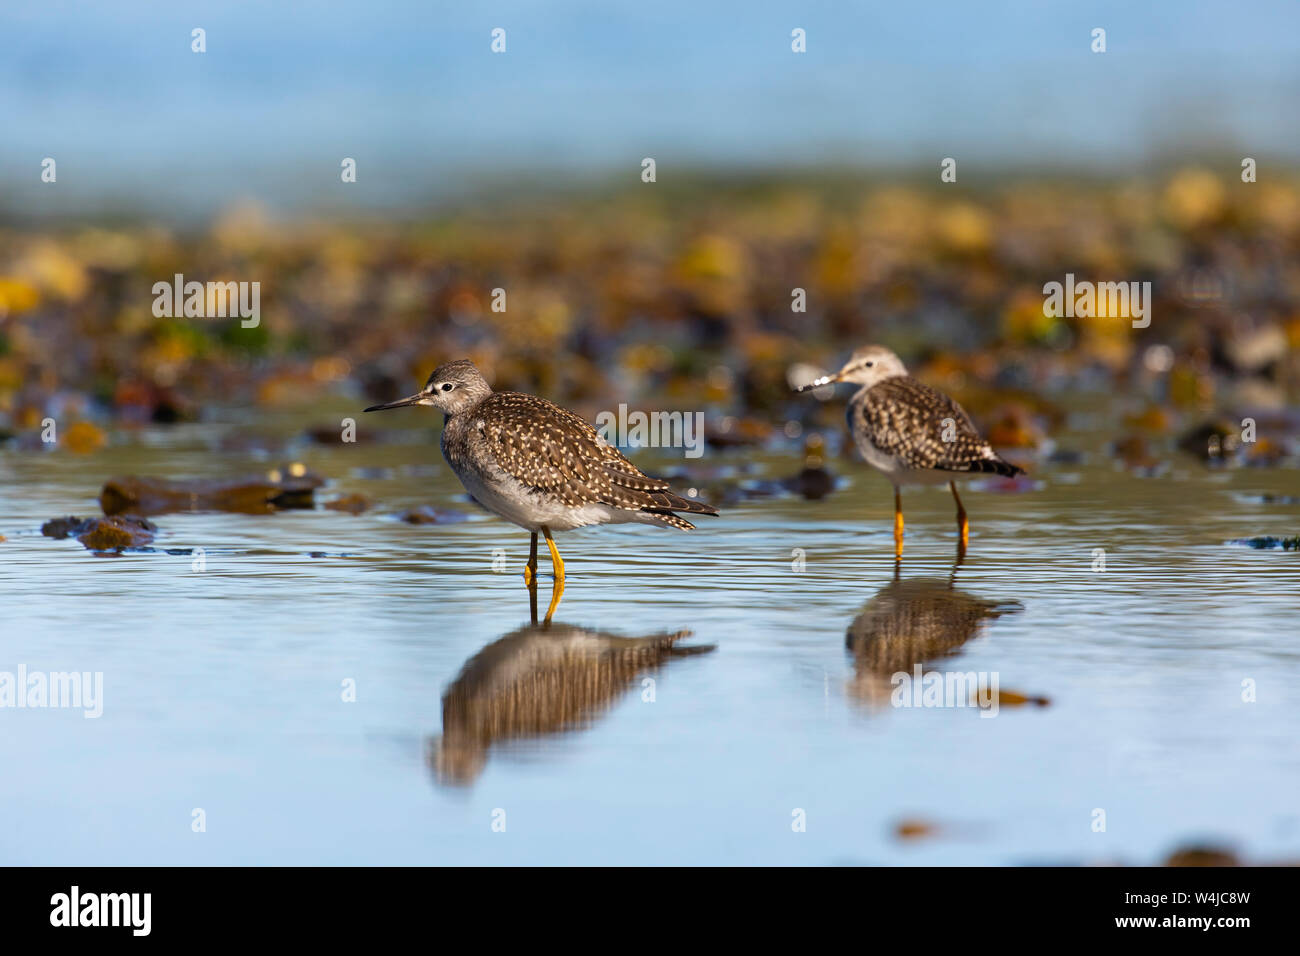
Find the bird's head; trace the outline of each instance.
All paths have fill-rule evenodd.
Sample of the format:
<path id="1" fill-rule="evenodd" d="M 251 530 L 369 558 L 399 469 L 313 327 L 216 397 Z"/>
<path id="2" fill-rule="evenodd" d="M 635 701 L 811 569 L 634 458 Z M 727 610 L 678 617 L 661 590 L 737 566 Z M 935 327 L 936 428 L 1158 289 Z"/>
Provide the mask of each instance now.
<path id="1" fill-rule="evenodd" d="M 906 375 L 907 371 L 900 359 L 890 350 L 882 346 L 870 345 L 858 349 L 836 375 L 824 376 L 795 390 L 800 392 L 839 382 L 846 382 L 869 387 L 888 378 Z"/>
<path id="2" fill-rule="evenodd" d="M 457 360 L 440 366 L 432 373 L 421 391 L 405 398 L 368 407 L 366 412 L 416 405 L 435 407 L 450 415 L 474 406 L 491 394 L 492 390 L 487 381 L 469 360 Z"/>

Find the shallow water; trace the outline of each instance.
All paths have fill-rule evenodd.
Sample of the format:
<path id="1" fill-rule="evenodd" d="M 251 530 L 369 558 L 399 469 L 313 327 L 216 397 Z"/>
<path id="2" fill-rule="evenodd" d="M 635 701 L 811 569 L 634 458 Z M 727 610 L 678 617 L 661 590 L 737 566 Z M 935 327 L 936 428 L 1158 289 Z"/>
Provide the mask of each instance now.
<path id="1" fill-rule="evenodd" d="M 301 445 L 267 458 L 211 450 L 222 436 L 247 429 L 246 419 L 123 434 L 94 456 L 0 450 L 0 592 L 4 601 L 0 671 L 103 671 L 103 716 L 87 720 L 79 710 L 4 709 L 1 862 L 61 864 L 160 863 L 934 863 L 1155 862 L 1185 841 L 1209 837 L 1265 861 L 1299 856 L 1300 554 L 1226 546 L 1228 539 L 1300 530 L 1300 505 L 1258 503 L 1251 495 L 1298 493 L 1295 470 L 1212 471 L 1173 451 L 1164 476 L 1139 478 L 1112 465 L 1101 432 L 1057 435 L 1060 445 L 1088 452 L 1081 465 L 1038 465 L 1032 492 L 964 492 L 973 527 L 970 553 L 955 569 L 953 512 L 946 489 L 905 491 L 908 545 L 895 585 L 888 485 L 859 464 L 833 461 L 846 486 L 822 502 L 770 497 L 733 506 L 692 534 L 625 526 L 559 535 L 568 585 L 550 628 L 529 629 L 525 532 L 476 512 L 438 455 L 434 417 L 402 412 L 386 423 L 409 440 L 328 447 Z M 157 551 L 102 558 L 36 531 L 51 516 L 98 513 L 95 495 L 110 474 L 221 476 L 264 469 L 290 456 L 335 479 L 327 493 L 362 491 L 377 502 L 371 513 L 160 514 Z M 1048 698 L 1047 706 L 899 708 L 889 706 L 889 668 L 920 658 L 937 670 L 996 673 L 1002 690 Z M 761 478 L 794 473 L 795 456 L 741 452 L 707 454 L 702 467 L 757 459 Z M 460 524 L 413 526 L 391 515 L 423 503 L 473 514 Z M 634 653 L 618 639 L 687 631 L 677 650 Z M 442 696 L 449 691 L 468 708 L 465 726 L 444 726 Z M 937 826 L 932 837 L 902 841 L 894 831 L 903 819 Z M 651 473 L 682 465 L 665 452 L 633 456 Z M 305 421 L 289 415 L 264 427 L 290 435 Z M 542 613 L 551 588 L 543 548 Z M 206 832 L 191 830 L 195 807 L 205 811 Z M 343 702 L 344 681 L 355 680 L 356 702 Z M 205 569 L 194 571 L 192 549 L 204 548 Z M 1095 809 L 1105 810 L 1106 831 L 1094 832 Z"/>

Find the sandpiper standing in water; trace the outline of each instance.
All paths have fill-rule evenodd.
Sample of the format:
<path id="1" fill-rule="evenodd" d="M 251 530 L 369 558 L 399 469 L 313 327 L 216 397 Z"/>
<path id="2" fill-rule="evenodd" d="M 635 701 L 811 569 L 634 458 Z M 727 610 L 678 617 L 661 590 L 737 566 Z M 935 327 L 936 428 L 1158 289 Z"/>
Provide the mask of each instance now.
<path id="1" fill-rule="evenodd" d="M 543 534 L 551 554 L 556 589 L 546 618 L 552 614 L 563 590 L 564 566 L 551 532 L 610 523 L 637 522 L 691 531 L 695 527 L 676 513 L 718 515 L 716 508 L 671 493 L 668 483 L 647 476 L 582 418 L 542 398 L 517 392 L 495 392 L 470 360 L 458 360 L 436 368 L 421 391 L 404 399 L 365 408 L 367 412 L 414 405 L 431 406 L 446 413 L 440 445 L 445 458 L 472 497 L 486 509 L 532 533 L 525 579 L 531 589 L 536 583 L 538 533 Z"/>
<path id="2" fill-rule="evenodd" d="M 880 346 L 858 348 L 837 375 L 823 377 L 795 390 L 800 392 L 843 381 L 862 386 L 848 403 L 847 416 L 849 432 L 867 463 L 882 473 L 894 486 L 895 517 L 894 522 L 895 557 L 902 557 L 904 529 L 900 490 L 903 485 L 948 483 L 957 505 L 960 553 L 964 554 L 968 543 L 968 519 L 954 482 L 977 474 L 994 474 L 1011 477 L 1024 470 L 1003 460 L 979 434 L 965 410 L 949 396 L 910 377 L 902 362 L 892 351 Z"/>

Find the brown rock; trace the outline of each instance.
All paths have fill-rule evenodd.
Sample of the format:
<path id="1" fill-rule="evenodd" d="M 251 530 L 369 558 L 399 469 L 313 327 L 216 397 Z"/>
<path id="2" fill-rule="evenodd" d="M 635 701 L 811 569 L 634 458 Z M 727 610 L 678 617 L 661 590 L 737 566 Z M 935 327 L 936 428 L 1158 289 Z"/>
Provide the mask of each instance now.
<path id="1" fill-rule="evenodd" d="M 41 525 L 41 533 L 46 536 L 59 539 L 65 538 L 72 534 L 73 530 L 84 523 L 83 519 L 73 516 L 68 516 L 61 518 L 52 519 Z"/>
<path id="2" fill-rule="evenodd" d="M 898 839 L 912 840 L 939 835 L 940 828 L 932 822 L 920 819 L 905 819 L 898 822 L 894 828 L 894 834 Z"/>
<path id="3" fill-rule="evenodd" d="M 1050 705 L 1050 699 L 1042 695 L 1023 694 L 1013 690 L 1000 688 L 997 692 L 997 705 L 1007 707 L 1018 707 L 1028 705 L 1039 707 L 1046 707 Z M 972 696 L 972 703 L 977 704 L 979 699 L 978 694 Z"/>
<path id="4" fill-rule="evenodd" d="M 359 494 L 350 494 L 324 503 L 326 509 L 346 512 L 356 515 L 367 511 L 371 506 L 371 502 L 366 496 Z"/>
<path id="5" fill-rule="evenodd" d="M 399 516 L 402 521 L 414 524 L 441 524 L 458 522 L 464 520 L 466 516 L 462 513 L 437 509 L 427 505 L 423 505 L 407 511 Z"/>
<path id="6" fill-rule="evenodd" d="M 249 514 L 262 514 L 290 508 L 310 508 L 314 506 L 314 491 L 325 483 L 323 478 L 308 472 L 303 466 L 296 464 L 283 469 L 275 469 L 265 476 L 253 476 L 231 479 L 197 479 L 175 480 L 153 477 L 128 476 L 112 478 L 103 487 L 99 500 L 105 514 L 112 515 L 130 511 L 142 514 L 155 514 L 180 511 L 225 511 Z"/>
<path id="7" fill-rule="evenodd" d="M 1240 866 L 1241 862 L 1231 850 L 1217 846 L 1189 845 L 1177 849 L 1165 861 L 1163 865 L 1169 867 L 1231 867 Z"/>
<path id="8" fill-rule="evenodd" d="M 43 535 L 59 539 L 75 536 L 87 549 L 95 551 L 120 551 L 127 548 L 143 547 L 151 542 L 158 527 L 146 519 L 135 515 L 116 515 L 83 519 L 71 516 L 46 522 L 41 529 Z"/>

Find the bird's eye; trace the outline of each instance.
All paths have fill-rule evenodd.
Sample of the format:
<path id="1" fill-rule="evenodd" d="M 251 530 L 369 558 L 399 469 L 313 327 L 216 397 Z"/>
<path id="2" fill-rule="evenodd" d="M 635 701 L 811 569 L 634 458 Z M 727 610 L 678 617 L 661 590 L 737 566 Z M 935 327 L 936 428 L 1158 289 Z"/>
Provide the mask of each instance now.
<path id="1" fill-rule="evenodd" d="M 441 387 L 442 391 L 446 392 L 451 391 L 455 386 L 451 383 L 444 383 Z"/>
<path id="2" fill-rule="evenodd" d="M 873 361 L 869 361 L 865 362 L 865 367 L 871 367 L 875 364 L 874 363 Z"/>

